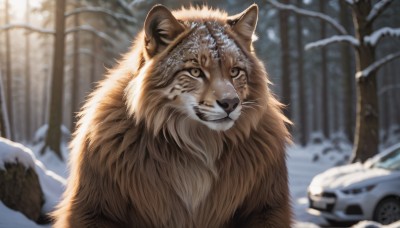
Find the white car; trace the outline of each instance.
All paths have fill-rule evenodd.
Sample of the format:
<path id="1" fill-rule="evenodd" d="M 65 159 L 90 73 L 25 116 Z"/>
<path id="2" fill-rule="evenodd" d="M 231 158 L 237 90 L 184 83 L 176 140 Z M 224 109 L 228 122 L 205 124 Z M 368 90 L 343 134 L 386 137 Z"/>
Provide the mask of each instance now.
<path id="1" fill-rule="evenodd" d="M 333 225 L 340 224 L 344 222 L 356 222 L 362 220 L 373 220 L 383 224 L 388 224 L 400 219 L 400 144 L 397 144 L 368 160 L 364 164 L 358 163 L 332 168 L 314 177 L 308 188 L 309 207 L 308 212 L 315 215 L 321 216 Z"/>

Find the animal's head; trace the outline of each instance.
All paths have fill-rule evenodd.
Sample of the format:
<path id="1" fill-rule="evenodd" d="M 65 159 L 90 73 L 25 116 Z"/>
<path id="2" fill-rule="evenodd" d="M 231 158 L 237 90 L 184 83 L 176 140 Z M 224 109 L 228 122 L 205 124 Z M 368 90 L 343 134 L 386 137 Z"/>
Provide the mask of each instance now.
<path id="1" fill-rule="evenodd" d="M 159 121 L 157 128 L 172 115 L 180 115 L 183 119 L 189 118 L 205 125 L 212 129 L 225 131 L 232 127 L 244 113 L 258 112 L 265 98 L 267 80 L 265 71 L 253 53 L 252 43 L 257 22 L 258 14 L 258 5 L 253 5 L 240 14 L 229 17 L 226 13 L 207 9 L 187 9 L 171 12 L 165 6 L 157 5 L 150 10 L 144 24 L 143 41 L 142 66 L 131 84 L 132 89 L 131 94 L 134 100 L 133 104 L 136 114 L 145 118 L 152 118 L 153 123 Z"/>

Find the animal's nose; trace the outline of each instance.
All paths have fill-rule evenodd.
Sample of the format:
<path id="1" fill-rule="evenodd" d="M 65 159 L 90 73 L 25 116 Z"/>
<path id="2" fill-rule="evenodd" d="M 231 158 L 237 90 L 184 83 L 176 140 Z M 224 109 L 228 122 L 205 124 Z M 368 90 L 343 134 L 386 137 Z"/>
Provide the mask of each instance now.
<path id="1" fill-rule="evenodd" d="M 216 101 L 219 106 L 228 114 L 235 110 L 238 105 L 240 101 L 237 97 L 233 98 L 230 98 L 219 100 Z"/>

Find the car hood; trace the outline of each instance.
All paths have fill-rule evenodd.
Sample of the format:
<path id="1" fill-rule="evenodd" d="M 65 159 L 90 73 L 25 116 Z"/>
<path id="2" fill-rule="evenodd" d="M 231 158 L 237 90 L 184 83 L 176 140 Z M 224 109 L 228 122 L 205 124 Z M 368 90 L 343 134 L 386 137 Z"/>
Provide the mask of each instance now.
<path id="1" fill-rule="evenodd" d="M 314 177 L 310 185 L 315 186 L 321 187 L 325 190 L 331 190 L 347 188 L 362 187 L 381 182 L 390 180 L 394 178 L 400 178 L 400 172 L 376 168 L 368 168 L 360 163 L 353 164 L 337 167 L 332 168 Z"/>

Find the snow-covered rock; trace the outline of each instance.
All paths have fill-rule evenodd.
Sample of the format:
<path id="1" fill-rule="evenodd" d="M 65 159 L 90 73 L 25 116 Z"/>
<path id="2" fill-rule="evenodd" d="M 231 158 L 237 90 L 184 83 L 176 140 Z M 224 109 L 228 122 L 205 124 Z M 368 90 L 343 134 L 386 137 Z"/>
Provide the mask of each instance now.
<path id="1" fill-rule="evenodd" d="M 15 163 L 17 162 L 24 165 L 27 168 L 31 168 L 35 171 L 38 176 L 39 180 L 44 196 L 45 201 L 42 207 L 42 213 L 44 214 L 49 212 L 53 210 L 55 206 L 58 202 L 64 190 L 66 180 L 52 171 L 48 170 L 41 161 L 37 160 L 33 152 L 28 148 L 22 145 L 8 140 L 0 137 L 0 168 L 4 169 L 4 163 Z M 32 227 L 30 226 L 13 226 L 4 225 L 9 223 L 5 223 L 12 218 L 16 218 L 22 216 L 19 212 L 17 213 L 7 208 L 2 204 L 0 206 L 0 227 Z M 26 224 L 31 224 L 28 220 Z"/>
<path id="2" fill-rule="evenodd" d="M 27 168 L 34 168 L 35 166 L 34 159 L 34 155 L 31 150 L 18 143 L 15 143 L 11 141 L 4 138 L 0 138 L 0 169 L 5 169 L 4 165 L 6 164 L 4 163 L 18 163 L 22 164 Z"/>

